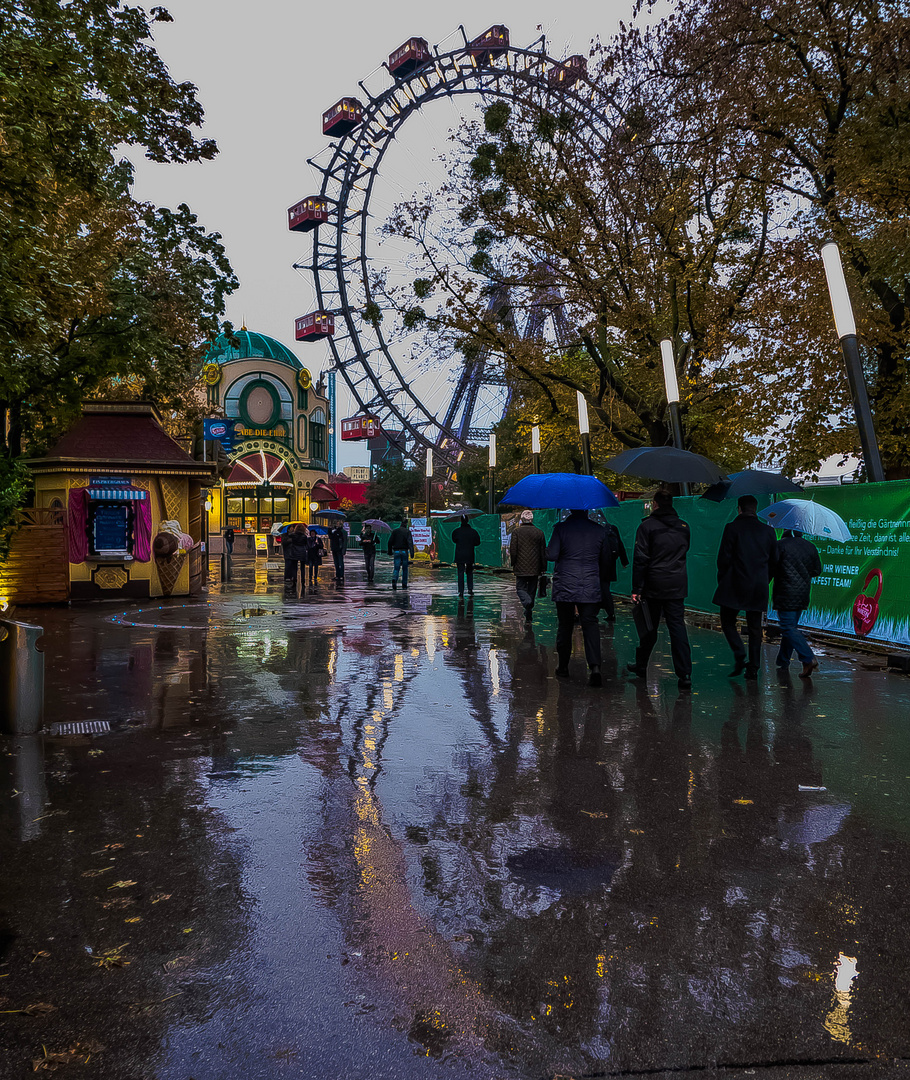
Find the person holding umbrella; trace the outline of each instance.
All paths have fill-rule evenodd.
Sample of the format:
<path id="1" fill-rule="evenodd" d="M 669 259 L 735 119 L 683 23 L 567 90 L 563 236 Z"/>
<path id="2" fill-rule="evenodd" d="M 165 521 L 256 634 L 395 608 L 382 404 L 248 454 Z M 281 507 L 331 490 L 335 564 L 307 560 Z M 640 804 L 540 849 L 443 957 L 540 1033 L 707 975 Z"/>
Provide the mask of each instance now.
<path id="1" fill-rule="evenodd" d="M 743 495 L 738 500 L 739 516 L 725 526 L 717 556 L 718 586 L 712 602 L 720 607 L 721 626 L 734 657 L 734 668 L 729 675 L 734 678 L 745 672 L 746 678 L 757 678 L 761 660 L 762 614 L 767 611 L 769 583 L 775 572 L 777 557 L 777 543 L 775 530 L 757 517 L 758 501 L 753 495 Z M 739 611 L 745 611 L 749 645 L 748 658 L 737 624 Z"/>
<path id="2" fill-rule="evenodd" d="M 684 615 L 688 584 L 686 560 L 691 540 L 689 528 L 674 510 L 672 494 L 659 489 L 653 497 L 651 515 L 641 523 L 637 531 L 632 564 L 632 601 L 637 607 L 636 623 L 640 639 L 634 663 L 627 665 L 627 671 L 639 678 L 645 678 L 650 656 L 657 641 L 659 621 L 662 614 L 670 636 L 671 654 L 680 689 L 691 689 L 692 662 Z"/>
<path id="3" fill-rule="evenodd" d="M 309 531 L 307 539 L 307 563 L 309 582 L 311 586 L 316 585 L 318 581 L 318 571 L 322 561 L 322 557 L 324 550 L 321 538 L 314 529 Z"/>
<path id="4" fill-rule="evenodd" d="M 545 557 L 555 564 L 552 593 L 557 611 L 556 648 L 558 663 L 555 673 L 558 677 L 568 677 L 568 663 L 571 655 L 576 609 L 581 623 L 586 660 L 589 668 L 589 686 L 602 686 L 600 638 L 597 617 L 602 601 L 601 581 L 607 575 L 611 557 L 607 533 L 604 527 L 589 519 L 587 510 L 574 508 L 567 519 L 555 525 Z"/>
<path id="5" fill-rule="evenodd" d="M 778 544 L 778 554 L 772 593 L 772 605 L 778 614 L 781 630 L 781 641 L 776 663 L 779 668 L 788 668 L 794 650 L 803 666 L 800 677 L 804 679 L 811 678 L 813 671 L 818 669 L 818 661 L 798 625 L 802 613 L 809 605 L 812 580 L 822 572 L 822 566 L 817 548 L 798 531 L 786 530 Z"/>
<path id="6" fill-rule="evenodd" d="M 299 522 L 295 527 L 286 529 L 281 538 L 281 546 L 285 564 L 285 571 L 284 578 L 286 595 L 296 592 L 298 568 L 301 569 L 302 583 L 305 583 L 308 554 L 308 531 L 306 525 Z"/>
<path id="7" fill-rule="evenodd" d="M 340 583 L 344 581 L 344 557 L 347 550 L 347 535 L 342 522 L 338 521 L 331 529 L 329 535 L 330 548 L 333 559 L 335 571 L 335 581 Z"/>
<path id="8" fill-rule="evenodd" d="M 524 609 L 526 622 L 531 623 L 534 604 L 540 575 L 544 573 L 547 567 L 546 540 L 544 533 L 534 525 L 533 512 L 528 509 L 521 512 L 519 523 L 512 533 L 509 542 L 510 563 L 516 576 L 516 592 Z"/>
<path id="9" fill-rule="evenodd" d="M 452 539 L 455 548 L 454 557 L 457 573 L 458 596 L 462 597 L 464 593 L 466 576 L 468 594 L 473 597 L 473 570 L 476 548 L 482 543 L 479 533 L 470 525 L 466 513 L 460 516 L 461 525 L 452 532 Z"/>
<path id="10" fill-rule="evenodd" d="M 377 537 L 371 524 L 365 522 L 360 535 L 360 541 L 364 556 L 364 561 L 367 578 L 367 583 L 372 583 L 374 579 L 377 542 Z"/>
<path id="11" fill-rule="evenodd" d="M 612 583 L 616 581 L 618 576 L 616 566 L 617 560 L 621 562 L 623 567 L 627 567 L 629 562 L 627 553 L 621 538 L 618 528 L 608 521 L 606 527 L 611 558 L 611 567 L 607 577 L 602 580 L 602 608 L 607 614 L 607 622 L 615 621 L 615 606 L 611 590 Z"/>

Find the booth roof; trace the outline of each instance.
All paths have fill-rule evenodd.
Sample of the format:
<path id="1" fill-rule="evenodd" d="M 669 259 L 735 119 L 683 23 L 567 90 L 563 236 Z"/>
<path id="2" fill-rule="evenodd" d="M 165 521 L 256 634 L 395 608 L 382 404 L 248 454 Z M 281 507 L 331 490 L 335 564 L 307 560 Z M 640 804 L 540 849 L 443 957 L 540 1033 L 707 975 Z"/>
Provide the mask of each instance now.
<path id="1" fill-rule="evenodd" d="M 252 358 L 270 359 L 286 364 L 298 371 L 302 366 L 301 361 L 285 346 L 274 338 L 244 329 L 235 332 L 232 339 L 223 334 L 215 339 L 204 359 L 204 363 L 214 363 L 225 364 L 234 361 Z"/>

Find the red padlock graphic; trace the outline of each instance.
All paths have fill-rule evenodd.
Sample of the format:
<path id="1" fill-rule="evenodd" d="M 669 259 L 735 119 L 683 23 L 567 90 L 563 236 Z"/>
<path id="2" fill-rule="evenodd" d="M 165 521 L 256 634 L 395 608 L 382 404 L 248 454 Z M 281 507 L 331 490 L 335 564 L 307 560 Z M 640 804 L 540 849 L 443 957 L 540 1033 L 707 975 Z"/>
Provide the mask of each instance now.
<path id="1" fill-rule="evenodd" d="M 857 635 L 862 636 L 868 635 L 877 620 L 879 613 L 879 601 L 883 588 L 883 576 L 881 571 L 877 569 L 869 570 L 864 583 L 863 590 L 855 599 L 852 612 L 854 628 Z M 870 582 L 877 577 L 877 588 L 873 598 L 864 594 Z"/>

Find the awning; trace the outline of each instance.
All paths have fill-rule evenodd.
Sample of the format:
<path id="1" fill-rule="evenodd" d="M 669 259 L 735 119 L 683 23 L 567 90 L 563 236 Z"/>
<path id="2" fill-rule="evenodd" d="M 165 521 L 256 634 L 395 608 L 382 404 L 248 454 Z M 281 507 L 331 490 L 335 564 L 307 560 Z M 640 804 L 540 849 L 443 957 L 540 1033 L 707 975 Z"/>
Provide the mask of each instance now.
<path id="1" fill-rule="evenodd" d="M 322 502 L 333 502 L 338 501 L 339 497 L 336 491 L 323 482 L 319 480 L 310 492 L 310 497 L 313 501 Z"/>
<path id="2" fill-rule="evenodd" d="M 293 479 L 288 465 L 274 454 L 262 452 L 255 452 L 236 459 L 226 481 L 226 487 L 248 487 L 269 485 L 273 487 L 293 487 Z"/>
<path id="3" fill-rule="evenodd" d="M 108 501 L 139 501 L 147 499 L 148 491 L 136 488 L 126 487 L 110 488 L 88 487 L 89 499 Z"/>

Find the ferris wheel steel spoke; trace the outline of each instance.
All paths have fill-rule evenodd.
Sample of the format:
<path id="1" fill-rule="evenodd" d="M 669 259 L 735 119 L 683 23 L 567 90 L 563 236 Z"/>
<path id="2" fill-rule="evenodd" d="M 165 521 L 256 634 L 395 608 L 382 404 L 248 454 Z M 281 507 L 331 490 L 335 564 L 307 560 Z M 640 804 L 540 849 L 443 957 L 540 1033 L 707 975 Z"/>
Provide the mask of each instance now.
<path id="1" fill-rule="evenodd" d="M 464 43 L 441 53 L 437 45 L 431 60 L 377 93 L 358 83 L 366 99 L 361 124 L 307 161 L 323 177 L 320 195 L 335 207 L 334 223 L 314 230 L 312 256 L 308 265 L 314 281 L 317 305 L 343 321 L 338 334 L 328 339 L 331 355 L 358 407 L 377 413 L 382 421 L 395 420 L 410 443 L 405 451 L 412 459 L 423 447 L 437 446 L 441 464 L 454 465 L 458 450 L 484 429 L 470 423 L 474 410 L 490 388 L 501 387 L 508 391 L 504 375 L 495 371 L 488 358 L 464 363 L 454 379 L 446 372 L 445 381 L 456 382 L 442 422 L 412 387 L 423 375 L 406 376 L 392 351 L 406 349 L 407 337 L 389 342 L 380 326 L 363 320 L 363 309 L 376 302 L 370 274 L 370 206 L 384 202 L 374 189 L 385 156 L 404 123 L 430 103 L 472 95 L 483 101 L 489 97 L 515 102 L 527 100 L 526 91 L 536 91 L 534 105 L 543 111 L 558 103 L 582 122 L 575 136 L 582 151 L 603 154 L 612 131 L 613 100 L 583 74 L 569 87 L 550 88 L 547 73 L 562 62 L 548 55 L 543 37 L 528 50 L 509 45 L 498 59 L 480 64 L 470 50 L 470 43 L 460 27 Z M 320 241 L 320 231 L 334 229 L 333 242 Z M 418 173 L 419 159 L 406 147 Z M 432 352 L 429 346 L 420 352 L 421 362 Z M 399 262 L 399 277 L 411 276 Z M 365 77 L 370 81 L 385 65 Z M 432 390 L 444 379 L 442 371 Z M 458 430 L 452 428 L 460 413 Z"/>

